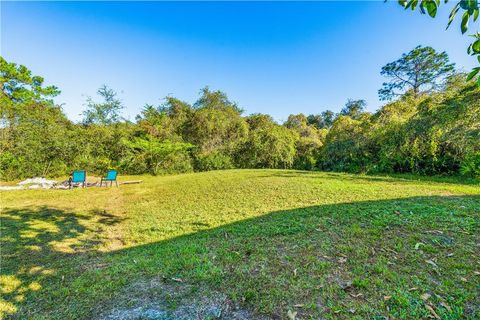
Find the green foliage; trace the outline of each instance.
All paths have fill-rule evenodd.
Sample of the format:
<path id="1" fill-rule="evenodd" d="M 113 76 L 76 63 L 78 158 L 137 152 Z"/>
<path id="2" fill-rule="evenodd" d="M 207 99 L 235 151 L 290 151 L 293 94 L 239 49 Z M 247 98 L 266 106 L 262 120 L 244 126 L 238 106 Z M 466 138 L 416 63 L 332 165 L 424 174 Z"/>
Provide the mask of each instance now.
<path id="1" fill-rule="evenodd" d="M 220 170 L 224 169 L 228 169 L 235 168 L 231 157 L 222 153 L 218 151 L 212 151 L 210 152 L 198 153 L 195 155 L 194 164 L 195 168 L 199 171 Z"/>
<path id="2" fill-rule="evenodd" d="M 9 151 L 4 151 L 0 153 L 0 178 L 3 180 L 12 180 L 18 176 L 18 173 L 24 165 L 20 158 L 19 158 Z"/>
<path id="3" fill-rule="evenodd" d="M 1 93 L 0 101 L 2 106 L 10 102 L 16 103 L 39 102 L 51 102 L 51 99 L 61 92 L 54 86 L 43 86 L 44 79 L 39 76 L 33 76 L 31 71 L 27 67 L 13 63 L 8 63 L 4 58 L 0 56 L 0 89 Z"/>
<path id="4" fill-rule="evenodd" d="M 95 103 L 91 97 L 87 97 L 86 107 L 88 108 L 83 112 L 84 118 L 83 123 L 87 125 L 90 124 L 100 124 L 107 125 L 115 123 L 120 120 L 120 116 L 119 112 L 124 108 L 121 101 L 117 97 L 117 93 L 113 90 L 109 88 L 105 85 L 104 85 L 98 89 L 97 93 L 104 101 L 101 103 Z"/>
<path id="5" fill-rule="evenodd" d="M 194 105 L 194 109 L 185 124 L 184 139 L 196 146 L 194 157 L 196 165 L 201 170 L 207 170 L 211 167 L 215 169 L 228 168 L 233 166 L 233 157 L 245 142 L 248 136 L 248 125 L 244 118 L 241 117 L 241 111 L 236 104 L 230 102 L 225 94 L 219 91 L 212 92 L 208 88 L 204 88 L 200 97 Z"/>
<path id="6" fill-rule="evenodd" d="M 93 124 L 86 126 L 79 126 L 78 134 L 72 139 L 72 143 L 79 145 L 79 152 L 72 167 L 70 165 L 70 170 L 81 168 L 85 169 L 90 172 L 100 175 L 105 174 L 105 171 L 112 168 L 121 168 L 120 164 L 125 162 L 125 160 L 130 154 L 129 149 L 122 141 L 127 138 L 131 137 L 134 131 L 134 125 L 127 123 L 117 123 L 112 125 Z"/>
<path id="7" fill-rule="evenodd" d="M 246 138 L 248 134 L 248 127 L 245 121 L 235 109 L 231 108 L 220 109 L 214 108 L 202 108 L 195 111 L 189 121 L 187 129 L 186 140 L 196 145 L 200 152 L 222 151 L 226 154 L 233 154 L 237 148 Z"/>
<path id="8" fill-rule="evenodd" d="M 379 169 L 383 171 L 406 172 L 413 172 L 425 174 L 448 174 L 457 173 L 463 160 L 480 149 L 480 135 L 478 115 L 480 111 L 480 90 L 473 84 L 465 82 L 464 75 L 456 75 L 447 80 L 446 88 L 443 92 L 417 99 L 413 97 L 405 97 L 398 101 L 382 108 L 377 114 L 377 120 L 373 130 L 374 140 L 379 149 Z M 387 117 L 387 112 L 392 109 L 398 109 L 397 114 L 391 113 Z"/>
<path id="9" fill-rule="evenodd" d="M 219 110 L 231 109 L 235 110 L 238 114 L 242 114 L 243 110 L 237 106 L 237 104 L 229 100 L 226 94 L 218 90 L 216 91 L 212 91 L 208 88 L 210 87 L 206 87 L 201 90 L 201 95 L 199 99 L 195 103 L 193 106 L 196 109 L 221 109 Z"/>
<path id="10" fill-rule="evenodd" d="M 348 116 L 339 116 L 335 121 L 332 127 L 329 131 L 326 137 L 325 147 L 322 149 L 321 168 L 329 170 L 357 172 L 364 172 L 368 171 L 371 164 L 372 157 L 369 134 L 371 125 L 370 120 L 370 115 L 364 114 L 361 119 L 355 120 Z"/>
<path id="11" fill-rule="evenodd" d="M 135 138 L 132 140 L 124 140 L 123 143 L 130 148 L 133 156 L 129 164 L 130 166 L 144 168 L 144 170 L 154 175 L 157 175 L 161 169 L 169 171 L 170 166 L 177 165 L 171 160 L 188 159 L 185 155 L 191 150 L 193 146 L 187 143 L 173 143 L 167 140 L 161 142 L 155 139 L 150 138 L 146 139 L 140 138 Z M 189 171 L 191 166 L 183 161 L 182 165 L 178 167 L 179 171 Z"/>
<path id="12" fill-rule="evenodd" d="M 338 115 L 330 111 L 308 116 L 301 114 L 291 115 L 281 126 L 268 115 L 258 114 L 243 117 L 237 104 L 230 101 L 225 93 L 204 88 L 196 102 L 192 105 L 170 96 L 159 106 L 146 105 L 133 123 L 121 119 L 119 113 L 122 107 L 114 91 L 104 86 L 98 90 L 105 101 L 98 104 L 87 98 L 87 109 L 83 123 L 75 124 L 67 119 L 60 108 L 52 104 L 50 91 L 19 84 L 20 80 L 9 76 L 10 88 L 18 87 L 24 99 L 11 99 L 4 91 L 0 127 L 0 174 L 2 181 L 35 176 L 58 176 L 65 175 L 76 169 L 86 169 L 89 173 L 101 175 L 111 168 L 116 168 L 123 174 L 157 174 L 239 168 L 293 168 L 305 170 L 318 169 L 357 172 L 407 172 L 423 174 L 463 174 L 467 176 L 477 176 L 480 147 L 480 88 L 466 80 L 464 73 L 447 76 L 440 87 L 435 85 L 436 90 L 419 95 L 410 89 L 393 102 L 386 104 L 373 114 L 365 111 L 366 102 L 362 100 L 349 100 Z M 22 75 L 31 75 L 30 71 L 20 67 Z M 422 52 L 435 52 L 427 48 L 416 48 Z M 17 65 L 5 63 L 5 68 L 10 69 Z M 11 70 L 3 75 L 15 73 Z"/>
<path id="13" fill-rule="evenodd" d="M 185 135 L 187 122 L 191 117 L 193 110 L 188 104 L 172 97 L 167 97 L 166 101 L 163 105 L 156 107 L 149 105 L 145 106 L 140 115 L 136 117 L 140 131 L 144 134 L 152 136 L 160 140 L 183 141 L 183 136 Z"/>
<path id="14" fill-rule="evenodd" d="M 417 99 L 409 95 L 388 104 L 381 108 L 373 117 L 373 122 L 371 130 L 371 138 L 378 147 L 376 152 L 378 161 L 376 164 L 376 171 L 383 172 L 401 172 L 408 171 L 401 165 L 405 159 L 401 146 L 403 145 L 406 124 L 416 112 L 416 107 Z"/>
<path id="15" fill-rule="evenodd" d="M 344 108 L 341 110 L 340 115 L 347 116 L 351 117 L 352 119 L 357 120 L 361 118 L 367 105 L 366 101 L 364 100 L 355 100 L 349 99 Z"/>
<path id="16" fill-rule="evenodd" d="M 294 130 L 297 133 L 299 138 L 296 142 L 296 150 L 295 154 L 294 167 L 298 169 L 308 170 L 312 170 L 317 167 L 321 148 L 324 143 L 326 134 L 328 130 L 319 128 L 325 125 L 323 117 L 320 115 L 315 118 L 316 121 L 312 122 L 312 116 L 306 117 L 302 114 L 290 115 L 288 119 L 284 124 L 287 128 Z"/>
<path id="17" fill-rule="evenodd" d="M 312 132 L 311 135 L 305 136 L 300 136 L 296 144 L 296 152 L 293 167 L 297 169 L 306 170 L 315 170 L 318 166 L 321 152 L 321 148 L 324 143 L 327 130 L 325 129 L 321 129 L 317 132 Z"/>
<path id="18" fill-rule="evenodd" d="M 395 97 L 401 96 L 410 89 L 416 97 L 425 92 L 431 92 L 439 88 L 440 83 L 447 76 L 451 74 L 454 69 L 454 64 L 449 62 L 448 56 L 445 52 L 437 53 L 433 48 L 418 46 L 407 54 L 403 54 L 401 58 L 384 66 L 380 73 L 387 78 L 388 82 L 383 83 L 382 87 L 379 91 L 380 100 L 391 100 Z"/>
<path id="19" fill-rule="evenodd" d="M 447 26 L 448 29 L 460 10 L 464 11 L 461 18 L 460 29 L 462 34 L 466 33 L 469 27 L 469 23 L 472 19 L 476 23 L 480 13 L 479 0 L 460 0 L 455 4 L 450 13 Z M 433 18 L 437 15 L 438 8 L 441 4 L 441 0 L 399 0 L 398 3 L 406 9 L 412 8 L 410 9 L 414 12 L 418 5 L 422 14 L 428 13 L 429 16 Z M 477 29 L 475 34 L 471 35 L 475 40 L 468 46 L 467 53 L 471 55 L 477 55 L 480 64 L 480 39 L 480 34 Z M 469 80 L 475 77 L 478 73 L 478 69 L 474 68 L 469 75 Z M 478 86 L 480 86 L 480 75 L 477 79 Z M 446 4 L 448 0 L 443 0 Z"/>
<path id="20" fill-rule="evenodd" d="M 326 110 L 320 114 L 314 115 L 309 115 L 307 118 L 308 125 L 314 126 L 318 129 L 326 129 L 331 127 L 335 118 L 335 113 L 329 110 Z"/>
<path id="21" fill-rule="evenodd" d="M 290 168 L 294 163 L 296 151 L 295 146 L 298 136 L 296 132 L 284 126 L 281 126 L 275 123 L 270 116 L 260 115 L 254 115 L 246 119 L 251 126 L 248 138 L 238 154 L 238 162 L 240 167 L 251 168 Z"/>
<path id="22" fill-rule="evenodd" d="M 39 76 L 34 76 L 31 71 L 24 66 L 13 63 L 9 63 L 0 55 L 0 179 L 7 180 L 23 175 L 60 174 L 70 161 L 65 155 L 75 146 L 68 143 L 68 139 L 71 135 L 72 125 L 66 118 L 59 107 L 54 107 L 51 99 L 61 92 L 54 86 L 44 86 L 44 79 Z"/>
<path id="23" fill-rule="evenodd" d="M 327 110 L 321 113 L 321 114 L 323 118 L 324 126 L 321 128 L 330 128 L 333 124 L 335 117 L 335 116 L 334 112 L 330 111 L 331 110 Z"/>
<path id="24" fill-rule="evenodd" d="M 480 152 L 476 152 L 478 153 L 468 155 L 462 163 L 461 165 L 460 172 L 463 175 L 472 177 L 476 178 L 480 178 Z"/>
<path id="25" fill-rule="evenodd" d="M 79 154 L 78 146 L 74 141 L 76 129 L 73 125 L 64 115 L 60 108 L 41 102 L 22 103 L 21 108 L 16 108 L 15 116 L 6 127 L 1 128 L 0 151 L 1 155 L 0 176 L 1 180 L 8 180 L 22 176 L 41 176 L 50 175 L 57 176 L 63 174 L 66 168 L 72 164 L 72 160 Z"/>

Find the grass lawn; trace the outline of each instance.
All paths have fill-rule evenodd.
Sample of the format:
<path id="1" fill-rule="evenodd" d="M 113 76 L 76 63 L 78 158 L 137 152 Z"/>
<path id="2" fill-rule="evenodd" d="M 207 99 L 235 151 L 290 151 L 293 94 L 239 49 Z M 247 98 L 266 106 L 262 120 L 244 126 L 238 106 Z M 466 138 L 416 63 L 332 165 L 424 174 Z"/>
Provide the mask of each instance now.
<path id="1" fill-rule="evenodd" d="M 132 317 L 139 309 L 148 311 L 152 318 L 234 318 L 234 311 L 248 318 L 303 319 L 416 319 L 434 317 L 445 319 L 480 319 L 480 186 L 452 180 L 377 177 L 330 173 L 277 170 L 233 170 L 159 177 L 144 176 L 142 184 L 122 186 L 118 188 L 97 188 L 66 190 L 25 190 L 0 192 L 1 232 L 0 318 L 37 319 L 66 319 Z M 124 181 L 140 177 L 121 177 Z"/>

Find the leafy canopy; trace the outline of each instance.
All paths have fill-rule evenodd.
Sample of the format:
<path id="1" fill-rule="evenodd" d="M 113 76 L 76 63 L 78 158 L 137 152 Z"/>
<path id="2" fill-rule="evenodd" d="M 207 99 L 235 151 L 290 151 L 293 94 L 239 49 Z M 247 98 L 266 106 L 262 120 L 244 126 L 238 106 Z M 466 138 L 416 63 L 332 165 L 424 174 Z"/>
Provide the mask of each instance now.
<path id="1" fill-rule="evenodd" d="M 61 93 L 56 86 L 44 86 L 44 79 L 39 76 L 34 76 L 31 71 L 26 66 L 7 62 L 4 58 L 0 56 L 0 81 L 1 101 L 3 103 L 47 102 L 45 101 L 51 102 L 51 99 Z"/>
<path id="2" fill-rule="evenodd" d="M 330 128 L 332 125 L 335 117 L 335 113 L 333 111 L 327 110 L 319 114 L 314 115 L 314 114 L 307 116 L 307 120 L 308 124 L 320 129 Z"/>
<path id="3" fill-rule="evenodd" d="M 145 163 L 147 168 L 150 173 L 155 175 L 159 173 L 159 168 L 166 159 L 174 154 L 177 154 L 191 150 L 193 145 L 186 143 L 173 143 L 167 140 L 163 141 L 159 141 L 150 137 L 146 138 L 136 138 L 129 140 L 124 139 L 123 143 L 130 148 L 131 148 L 135 156 Z"/>
<path id="4" fill-rule="evenodd" d="M 344 108 L 341 110 L 340 115 L 346 116 L 350 116 L 352 119 L 357 120 L 360 118 L 364 111 L 367 104 L 365 100 L 353 100 L 349 99 Z"/>
<path id="5" fill-rule="evenodd" d="M 437 53 L 433 48 L 418 46 L 408 53 L 404 54 L 399 59 L 384 66 L 381 71 L 381 75 L 386 77 L 388 81 L 383 83 L 382 87 L 379 91 L 379 96 L 381 100 L 391 100 L 395 97 L 402 95 L 407 91 L 412 91 L 415 97 L 418 97 L 421 93 L 428 92 L 438 89 L 441 82 L 443 80 L 455 70 L 455 63 L 449 63 L 449 59 L 446 52 Z"/>
<path id="6" fill-rule="evenodd" d="M 110 168 L 117 168 L 121 173 L 140 174 L 146 173 L 157 174 L 236 168 L 293 168 L 305 170 L 329 170 L 359 172 L 409 172 L 427 174 L 461 174 L 474 177 L 480 172 L 480 118 L 480 87 L 468 82 L 464 74 L 456 74 L 441 81 L 435 77 L 435 85 L 442 83 L 439 89 L 429 93 L 432 86 L 420 86 L 419 92 L 428 92 L 415 98 L 407 85 L 403 88 L 406 93 L 373 114 L 364 111 L 366 103 L 362 100 L 349 100 L 339 114 L 328 111 L 315 115 L 293 114 L 281 125 L 268 115 L 256 114 L 244 118 L 237 105 L 229 100 L 225 93 L 204 88 L 196 103 L 192 105 L 170 96 L 159 106 L 147 105 L 137 117 L 135 123 L 121 119 L 119 112 L 123 106 L 113 90 L 104 86 L 98 91 L 104 101 L 97 103 L 88 97 L 84 122 L 79 124 L 69 121 L 59 106 L 27 99 L 22 102 L 11 100 L 3 90 L 1 95 L 8 103 L 0 105 L 5 112 L 0 112 L 0 179 L 12 179 L 42 175 L 59 176 L 80 168 L 99 174 Z M 40 91 L 24 86 L 29 91 L 26 96 L 34 97 Z M 45 93 L 41 98 L 49 99 Z"/>
<path id="7" fill-rule="evenodd" d="M 89 124 L 101 124 L 105 125 L 112 124 L 117 122 L 121 119 L 120 112 L 124 107 L 121 101 L 117 98 L 117 94 L 114 90 L 109 88 L 105 85 L 104 85 L 98 89 L 97 94 L 105 100 L 101 103 L 97 103 L 90 97 L 87 98 L 86 107 L 88 108 L 83 112 L 84 118 L 83 123 L 88 125 Z"/>
<path id="8" fill-rule="evenodd" d="M 460 10 L 463 11 L 460 27 L 462 34 L 466 33 L 469 27 L 470 21 L 476 22 L 480 14 L 479 0 L 460 0 L 455 5 L 451 11 L 449 17 L 447 28 L 448 29 Z M 430 17 L 434 18 L 436 15 L 441 2 L 440 0 L 399 0 L 398 3 L 406 9 L 411 9 L 413 12 L 418 7 L 423 15 L 427 13 Z M 472 43 L 468 46 L 467 52 L 469 55 L 476 56 L 480 65 L 480 32 L 477 31 L 471 35 L 474 39 Z M 467 81 L 471 80 L 480 73 L 480 67 L 476 67 L 467 75 Z M 478 75 L 477 82 L 478 86 L 480 86 L 480 75 Z M 448 0 L 443 0 L 446 4 Z"/>

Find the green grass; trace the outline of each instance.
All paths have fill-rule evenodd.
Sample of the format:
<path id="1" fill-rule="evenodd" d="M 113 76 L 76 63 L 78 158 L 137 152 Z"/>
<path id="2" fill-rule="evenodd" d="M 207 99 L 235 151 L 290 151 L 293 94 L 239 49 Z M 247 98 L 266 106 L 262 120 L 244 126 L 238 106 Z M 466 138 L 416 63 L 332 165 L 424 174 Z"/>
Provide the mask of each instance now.
<path id="1" fill-rule="evenodd" d="M 166 285 L 188 286 L 190 293 L 210 291 L 223 293 L 235 304 L 264 316 L 285 319 L 289 310 L 297 312 L 297 319 L 319 318 L 332 319 L 402 319 L 427 318 L 430 314 L 427 304 L 443 319 L 480 318 L 480 186 L 453 180 L 404 179 L 400 176 L 386 177 L 280 170 L 233 170 L 159 177 L 141 177 L 145 183 L 114 188 L 95 188 L 68 190 L 33 190 L 1 192 L 1 241 L 0 312 L 5 318 L 60 319 L 94 318 L 99 311 L 126 304 L 128 299 L 136 297 L 135 284 L 158 278 Z M 172 298 L 168 303 L 173 310 L 179 302 Z M 139 177 L 121 177 L 125 180 Z"/>

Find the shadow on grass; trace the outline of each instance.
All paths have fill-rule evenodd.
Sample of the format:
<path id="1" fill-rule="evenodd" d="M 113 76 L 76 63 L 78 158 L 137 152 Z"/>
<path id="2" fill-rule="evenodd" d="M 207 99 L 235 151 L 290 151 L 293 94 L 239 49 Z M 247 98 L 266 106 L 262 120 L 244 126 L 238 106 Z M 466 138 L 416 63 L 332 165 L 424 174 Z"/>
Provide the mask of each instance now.
<path id="1" fill-rule="evenodd" d="M 56 274 L 57 270 L 74 266 L 76 259 L 94 251 L 106 240 L 95 234 L 101 231 L 102 226 L 112 226 L 120 223 L 123 219 L 100 210 L 96 210 L 86 214 L 65 211 L 48 207 L 39 207 L 33 209 L 27 208 L 17 209 L 9 208 L 3 209 L 1 214 L 0 235 L 1 243 L 0 314 L 15 313 L 17 309 L 23 305 L 34 305 L 35 301 L 31 299 L 33 293 L 43 291 L 43 282 Z M 96 220 L 94 229 L 90 223 L 92 219 Z"/>
<path id="2" fill-rule="evenodd" d="M 128 292 L 127 298 L 123 289 L 140 279 L 159 277 L 168 283 L 177 278 L 186 283 L 220 290 L 237 303 L 274 318 L 285 318 L 286 312 L 300 302 L 305 306 L 298 310 L 298 316 L 349 318 L 354 311 L 360 317 L 391 316 L 402 318 L 420 318 L 430 316 L 420 297 L 420 293 L 440 291 L 449 298 L 450 310 L 436 310 L 442 315 L 454 318 L 480 316 L 479 299 L 475 281 L 451 284 L 451 279 L 473 272 L 474 264 L 479 262 L 472 253 L 478 248 L 480 221 L 480 196 L 458 196 L 452 197 L 427 196 L 418 197 L 316 206 L 279 211 L 166 240 L 105 253 L 97 250 L 107 239 L 101 237 L 101 226 L 114 226 L 123 220 L 102 210 L 91 214 L 81 214 L 45 207 L 33 209 L 5 209 L 2 213 L 2 284 L 3 312 L 19 318 L 28 318 L 33 315 L 50 318 L 92 318 L 103 309 L 113 308 L 136 296 L 136 292 Z M 433 260 L 435 265 L 446 266 L 440 271 L 425 264 L 425 260 Z M 411 249 L 419 242 L 429 248 L 421 250 Z M 421 285 L 423 290 L 417 293 L 407 290 Z M 89 227 L 92 216 L 96 219 L 95 228 Z M 388 294 L 394 296 L 388 302 L 383 297 Z M 448 254 L 454 254 L 455 260 L 448 258 Z M 208 225 L 198 221 L 199 226 Z"/>

